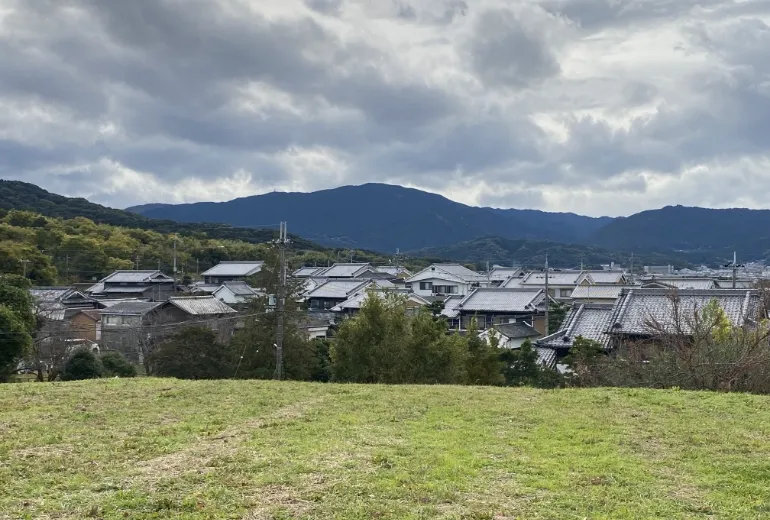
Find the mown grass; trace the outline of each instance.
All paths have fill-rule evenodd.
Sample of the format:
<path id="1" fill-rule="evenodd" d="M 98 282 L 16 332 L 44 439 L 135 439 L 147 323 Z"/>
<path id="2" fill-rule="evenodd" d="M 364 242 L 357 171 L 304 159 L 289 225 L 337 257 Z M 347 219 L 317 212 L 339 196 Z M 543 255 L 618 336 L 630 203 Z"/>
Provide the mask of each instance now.
<path id="1" fill-rule="evenodd" d="M 190 382 L 145 379 L 0 386 L 0 518 L 214 518 L 413 519 L 434 518 L 501 519 L 520 518 L 770 518 L 770 398 L 750 395 L 614 389 L 544 391 L 540 390 L 460 387 L 397 387 L 239 381 Z"/>

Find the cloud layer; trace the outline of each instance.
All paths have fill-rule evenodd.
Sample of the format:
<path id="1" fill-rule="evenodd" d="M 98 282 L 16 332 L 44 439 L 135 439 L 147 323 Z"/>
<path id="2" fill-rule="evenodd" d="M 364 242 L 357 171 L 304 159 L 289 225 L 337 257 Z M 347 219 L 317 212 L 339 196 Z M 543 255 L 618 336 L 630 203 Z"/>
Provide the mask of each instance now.
<path id="1" fill-rule="evenodd" d="M 221 200 L 274 190 L 312 190 L 368 182 L 398 183 L 437 192 L 464 203 L 618 215 L 669 204 L 770 207 L 764 195 L 770 188 L 770 5 L 766 0 L 526 0 L 131 0 L 0 0 L 0 177 L 26 180 L 63 194 L 82 196 L 117 207 L 147 202 Z"/>

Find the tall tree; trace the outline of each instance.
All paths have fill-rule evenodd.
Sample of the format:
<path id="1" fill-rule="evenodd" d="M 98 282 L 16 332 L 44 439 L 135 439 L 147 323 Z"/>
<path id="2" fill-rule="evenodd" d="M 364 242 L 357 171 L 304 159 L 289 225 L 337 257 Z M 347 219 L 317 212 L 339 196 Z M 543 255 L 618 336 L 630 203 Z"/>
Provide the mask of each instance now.
<path id="1" fill-rule="evenodd" d="M 152 367 L 152 374 L 163 377 L 175 377 L 181 379 L 218 379 L 232 377 L 235 359 L 231 348 L 216 341 L 216 333 L 207 327 L 196 326 L 183 329 L 160 344 L 149 357 L 149 362 Z"/>
<path id="2" fill-rule="evenodd" d="M 18 362 L 32 345 L 32 338 L 36 325 L 32 301 L 28 291 L 29 281 L 19 276 L 9 275 L 2 275 L 0 279 L 0 382 L 7 381 L 8 377 L 15 369 Z"/>
<path id="3" fill-rule="evenodd" d="M 467 380 L 467 384 L 480 385 L 496 385 L 501 384 L 505 381 L 502 372 L 503 368 L 503 364 L 500 359 L 500 349 L 484 340 L 479 335 L 479 331 L 474 317 L 467 332 L 467 341 L 468 357 L 466 362 Z"/>

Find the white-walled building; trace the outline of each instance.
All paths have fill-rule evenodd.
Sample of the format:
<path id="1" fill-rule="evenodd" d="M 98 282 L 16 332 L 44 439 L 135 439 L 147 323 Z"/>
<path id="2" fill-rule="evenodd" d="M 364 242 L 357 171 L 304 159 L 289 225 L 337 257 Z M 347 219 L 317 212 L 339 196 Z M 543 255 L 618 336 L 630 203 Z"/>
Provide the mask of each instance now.
<path id="1" fill-rule="evenodd" d="M 433 264 L 406 280 L 408 285 L 414 293 L 421 297 L 444 296 L 464 296 L 470 293 L 475 288 L 489 286 L 489 280 L 487 276 L 478 273 L 458 264 Z"/>

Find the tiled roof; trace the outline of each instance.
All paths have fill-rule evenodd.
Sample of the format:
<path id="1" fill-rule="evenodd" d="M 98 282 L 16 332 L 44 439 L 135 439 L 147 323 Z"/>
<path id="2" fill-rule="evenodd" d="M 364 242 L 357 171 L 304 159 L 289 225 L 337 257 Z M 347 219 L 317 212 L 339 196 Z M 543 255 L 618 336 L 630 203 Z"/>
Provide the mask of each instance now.
<path id="1" fill-rule="evenodd" d="M 102 282 L 97 282 L 97 283 L 91 286 L 87 289 L 84 291 L 88 294 L 100 294 L 104 289 L 104 283 Z"/>
<path id="2" fill-rule="evenodd" d="M 300 278 L 304 278 L 313 276 L 317 273 L 327 269 L 323 267 L 301 267 L 292 273 L 292 276 Z"/>
<path id="3" fill-rule="evenodd" d="M 488 276 L 490 280 L 497 281 L 505 281 L 513 276 L 517 275 L 521 272 L 520 268 L 507 267 L 503 267 L 497 266 L 490 271 Z"/>
<path id="4" fill-rule="evenodd" d="M 371 294 L 379 298 L 385 298 L 387 294 L 400 294 L 415 303 L 422 305 L 427 305 L 429 302 L 417 295 L 384 290 L 375 290 L 373 291 L 361 290 L 355 292 L 346 300 L 331 309 L 332 311 L 339 312 L 346 310 L 351 310 L 360 309 L 367 297 Z"/>
<path id="5" fill-rule="evenodd" d="M 169 282 L 173 281 L 171 278 L 165 275 L 160 271 L 156 270 L 118 270 L 101 280 L 102 283 L 138 283 L 161 282 Z"/>
<path id="6" fill-rule="evenodd" d="M 353 280 L 329 280 L 308 292 L 305 296 L 307 298 L 319 298 L 342 299 L 347 299 L 352 293 L 365 287 L 373 282 L 366 280 L 355 279 Z"/>
<path id="7" fill-rule="evenodd" d="M 555 368 L 556 362 L 556 353 L 555 349 L 550 348 L 546 347 L 535 347 L 535 351 L 537 352 L 538 356 L 538 362 L 547 367 L 551 368 Z"/>
<path id="8" fill-rule="evenodd" d="M 573 292 L 571 298 L 575 300 L 608 299 L 617 299 L 624 288 L 628 288 L 631 286 L 619 285 L 610 285 L 581 285 L 576 287 Z"/>
<path id="9" fill-rule="evenodd" d="M 314 276 L 321 276 L 329 278 L 352 278 L 366 271 L 368 268 L 373 269 L 369 263 L 334 263 L 332 266 L 314 274 Z"/>
<path id="10" fill-rule="evenodd" d="M 196 283 L 190 286 L 190 293 L 197 293 L 212 294 L 218 290 L 222 285 L 220 284 L 207 284 L 200 282 L 202 283 Z"/>
<path id="11" fill-rule="evenodd" d="M 259 293 L 245 282 L 224 282 L 221 287 L 225 287 L 231 291 L 235 296 L 257 296 Z"/>
<path id="12" fill-rule="evenodd" d="M 71 287 L 35 287 L 28 290 L 30 295 L 36 302 L 49 302 L 60 301 L 74 294 L 81 294 Z"/>
<path id="13" fill-rule="evenodd" d="M 756 283 L 751 280 L 736 280 L 735 284 L 735 288 L 740 289 L 750 289 L 755 287 Z M 723 289 L 729 289 L 733 287 L 733 280 L 719 279 L 715 281 L 717 287 Z"/>
<path id="14" fill-rule="evenodd" d="M 509 278 L 502 283 L 500 287 L 505 288 L 518 288 L 522 286 L 521 283 L 524 277 L 515 276 L 510 278 Z"/>
<path id="15" fill-rule="evenodd" d="M 154 310 L 165 302 L 149 302 L 136 300 L 134 301 L 124 301 L 111 306 L 101 311 L 101 315 L 143 315 Z"/>
<path id="16" fill-rule="evenodd" d="M 188 314 L 198 316 L 208 316 L 222 314 L 231 314 L 237 312 L 227 305 L 212 296 L 199 296 L 197 297 L 173 297 L 168 300 L 168 303 L 177 307 Z"/>
<path id="17" fill-rule="evenodd" d="M 444 300 L 444 308 L 441 314 L 448 318 L 456 318 L 459 313 L 459 305 L 465 297 L 457 295 L 459 296 L 450 296 Z"/>
<path id="18" fill-rule="evenodd" d="M 433 264 L 407 279 L 407 282 L 414 282 L 432 278 L 459 282 L 462 283 L 478 283 L 487 281 L 487 277 L 458 264 Z"/>
<path id="19" fill-rule="evenodd" d="M 264 261 L 224 261 L 201 274 L 204 276 L 250 276 L 261 271 Z"/>
<path id="20" fill-rule="evenodd" d="M 540 333 L 535 329 L 525 323 L 511 323 L 494 325 L 493 328 L 510 339 L 531 338 L 540 336 Z"/>
<path id="21" fill-rule="evenodd" d="M 699 289 L 704 290 L 717 288 L 714 279 L 704 278 L 668 278 L 654 277 L 646 283 L 653 284 L 662 284 L 662 285 L 678 289 Z"/>
<path id="22" fill-rule="evenodd" d="M 550 285 L 576 285 L 582 281 L 587 276 L 591 276 L 582 271 L 549 271 L 548 276 L 548 281 Z M 526 286 L 530 285 L 541 286 L 545 284 L 546 272 L 532 272 L 525 276 L 521 283 L 522 286 Z"/>
<path id="23" fill-rule="evenodd" d="M 497 288 L 478 288 L 463 299 L 458 306 L 460 311 L 465 312 L 481 311 L 498 312 L 532 312 L 544 300 L 544 291 L 540 289 L 524 288 L 517 289 Z"/>
<path id="24" fill-rule="evenodd" d="M 87 316 L 91 319 L 95 321 L 100 321 L 101 319 L 101 311 L 99 310 L 92 309 L 88 310 L 83 310 L 79 312 Z"/>
<path id="25" fill-rule="evenodd" d="M 379 266 L 375 267 L 377 271 L 383 273 L 388 274 L 394 277 L 403 276 L 410 276 L 411 273 L 405 268 L 402 266 L 396 266 L 388 265 L 386 266 Z"/>
<path id="26" fill-rule="evenodd" d="M 614 307 L 613 315 L 606 331 L 613 334 L 650 335 L 654 332 L 651 323 L 656 323 L 669 333 L 682 332 L 686 334 L 691 332 L 695 314 L 700 312 L 710 301 L 716 300 L 724 311 L 727 318 L 733 325 L 741 326 L 756 318 L 761 306 L 760 292 L 753 290 L 729 289 L 699 290 L 640 289 L 630 289 L 623 292 Z M 679 320 L 679 328 L 675 325 Z"/>
<path id="27" fill-rule="evenodd" d="M 101 292 L 103 294 L 127 294 L 142 293 L 149 290 L 154 288 L 148 286 L 118 286 L 114 287 L 107 287 L 102 289 Z"/>
<path id="28" fill-rule="evenodd" d="M 625 274 L 620 271 L 587 271 L 593 281 L 598 284 L 617 284 L 622 283 L 625 278 Z"/>
<path id="29" fill-rule="evenodd" d="M 571 348 L 575 338 L 580 336 L 586 339 L 596 341 L 605 346 L 608 342 L 609 338 L 605 333 L 609 326 L 613 311 L 613 306 L 609 305 L 589 304 L 575 304 L 566 316 L 560 330 L 537 341 L 538 346 L 558 348 Z"/>

